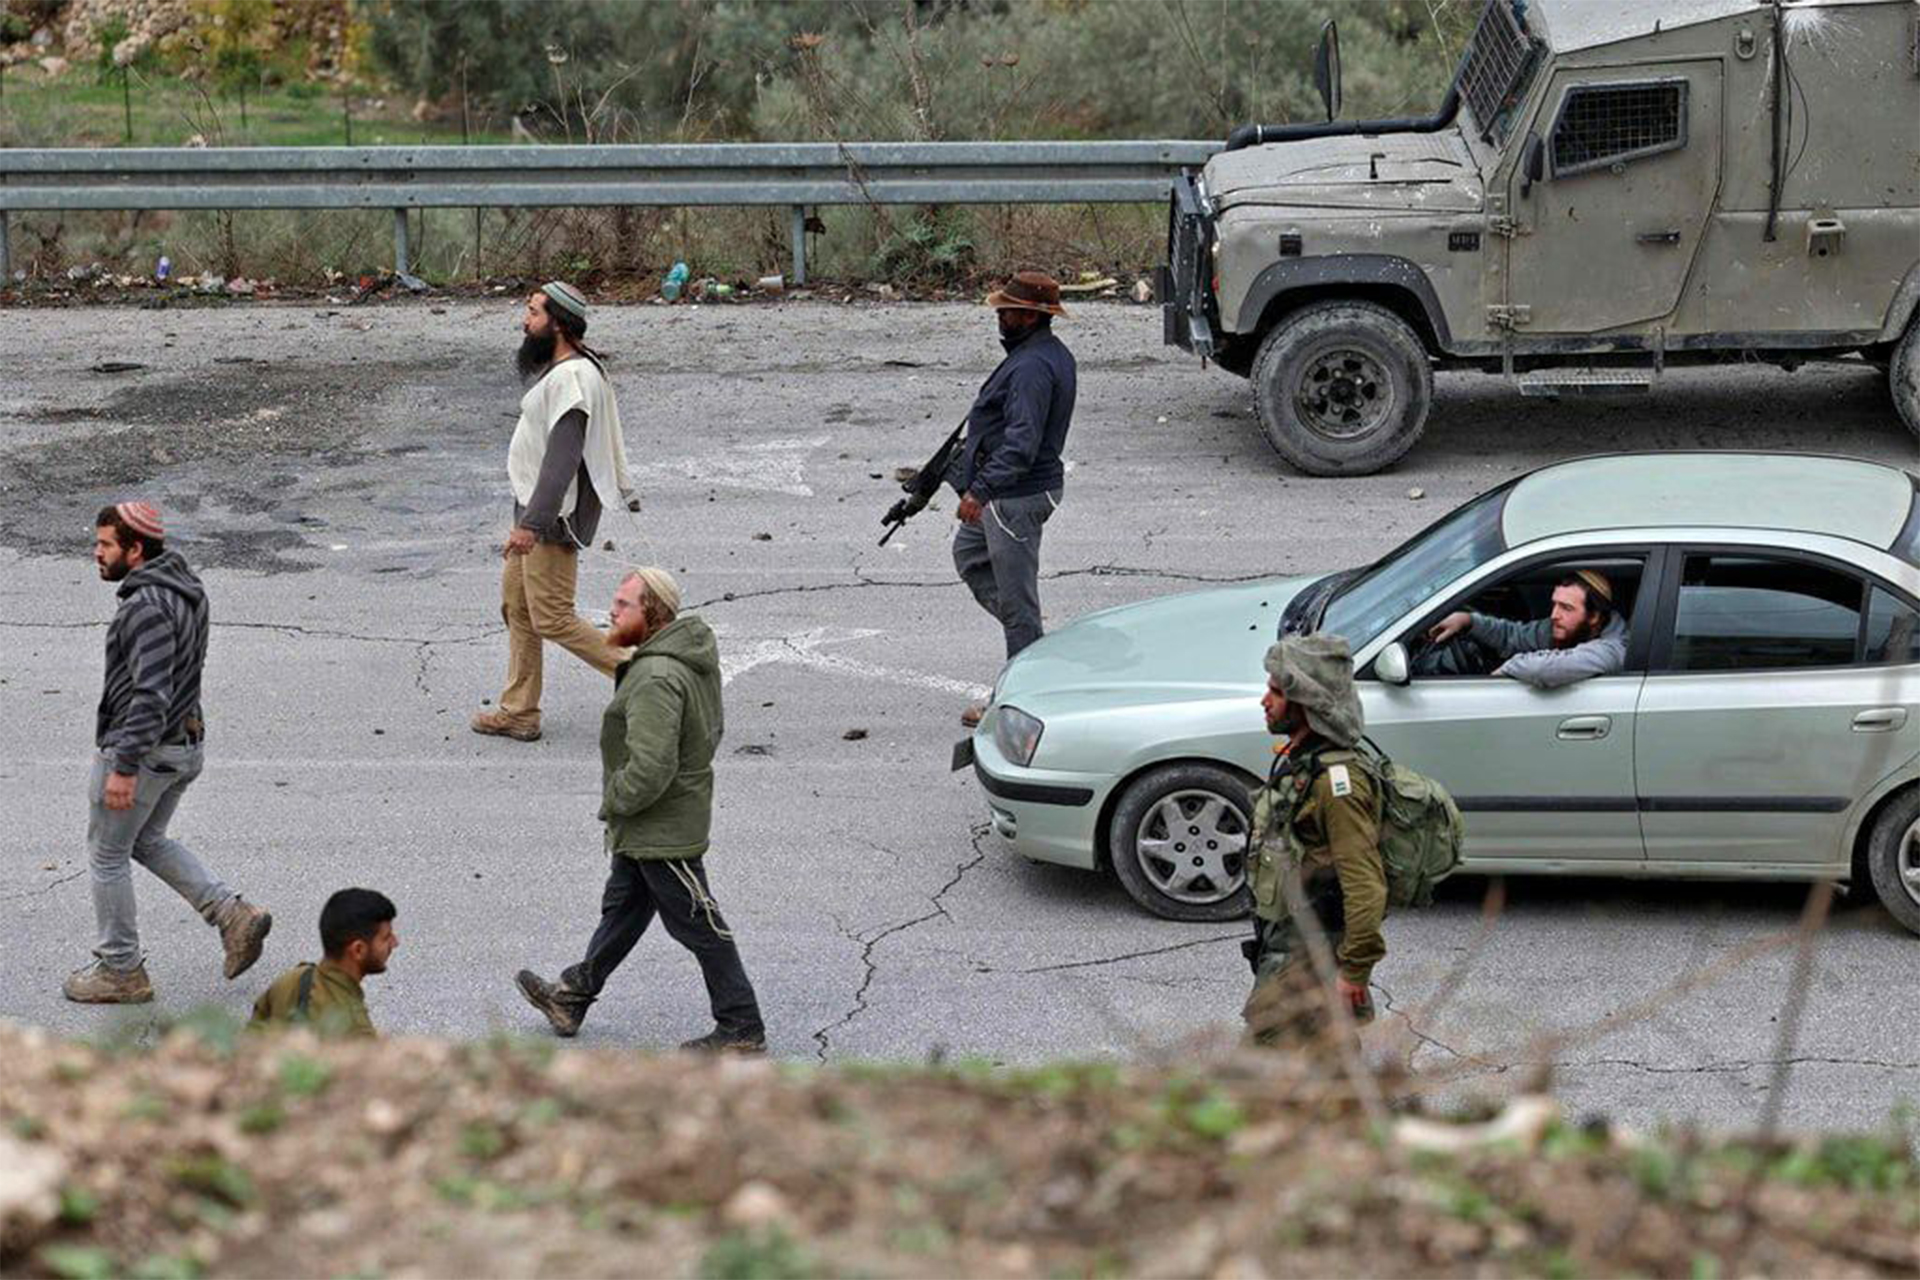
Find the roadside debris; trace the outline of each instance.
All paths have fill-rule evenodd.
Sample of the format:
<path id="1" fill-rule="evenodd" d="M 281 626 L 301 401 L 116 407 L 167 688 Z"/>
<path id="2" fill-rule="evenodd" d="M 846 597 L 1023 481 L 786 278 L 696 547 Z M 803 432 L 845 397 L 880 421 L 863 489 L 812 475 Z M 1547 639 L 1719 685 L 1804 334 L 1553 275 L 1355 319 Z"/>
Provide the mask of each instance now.
<path id="1" fill-rule="evenodd" d="M 104 374 L 114 374 L 138 371 L 148 368 L 146 364 L 136 362 L 112 360 L 104 360 L 91 365 L 91 371 Z"/>

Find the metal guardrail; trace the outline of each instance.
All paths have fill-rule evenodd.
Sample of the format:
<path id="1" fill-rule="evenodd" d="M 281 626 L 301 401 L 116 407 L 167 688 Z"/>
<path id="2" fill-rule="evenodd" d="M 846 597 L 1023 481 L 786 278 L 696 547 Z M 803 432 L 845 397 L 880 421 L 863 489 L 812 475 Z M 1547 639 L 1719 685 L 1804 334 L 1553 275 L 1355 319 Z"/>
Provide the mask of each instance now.
<path id="1" fill-rule="evenodd" d="M 407 213 L 415 209 L 600 206 L 788 206 L 796 283 L 805 283 L 805 219 L 810 206 L 845 205 L 1156 202 L 1166 200 L 1172 178 L 1221 148 L 1212 141 L 1048 142 L 726 144 L 641 146 L 466 146 L 168 149 L 0 149 L 0 280 L 11 280 L 7 218 L 13 211 L 144 210 L 391 209 L 394 216 L 396 270 L 408 270 Z"/>

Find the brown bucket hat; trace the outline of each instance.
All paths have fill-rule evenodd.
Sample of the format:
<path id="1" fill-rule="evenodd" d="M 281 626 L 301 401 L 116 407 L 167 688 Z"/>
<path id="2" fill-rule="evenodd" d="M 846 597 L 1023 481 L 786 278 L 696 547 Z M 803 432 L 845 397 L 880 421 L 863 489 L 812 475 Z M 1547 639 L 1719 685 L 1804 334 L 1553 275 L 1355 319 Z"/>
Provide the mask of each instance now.
<path id="1" fill-rule="evenodd" d="M 1064 316 L 1068 314 L 1060 302 L 1060 283 L 1044 273 L 1036 271 L 1023 271 L 1015 274 L 1006 284 L 988 295 L 986 305 L 995 309 L 1019 309 L 1036 311 L 1055 316 Z"/>

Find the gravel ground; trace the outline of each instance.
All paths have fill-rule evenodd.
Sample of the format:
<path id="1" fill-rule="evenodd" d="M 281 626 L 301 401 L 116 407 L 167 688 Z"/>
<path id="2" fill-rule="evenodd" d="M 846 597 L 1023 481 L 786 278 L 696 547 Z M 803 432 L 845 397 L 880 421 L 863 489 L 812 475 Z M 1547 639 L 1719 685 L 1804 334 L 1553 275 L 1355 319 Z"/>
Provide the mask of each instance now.
<path id="1" fill-rule="evenodd" d="M 92 510 L 134 491 L 159 500 L 191 561 L 206 568 L 217 620 L 209 681 L 210 765 L 177 818 L 176 833 L 279 919 L 264 969 L 308 955 L 319 902 L 341 883 L 372 883 L 400 902 L 403 948 L 370 997 L 383 1028 L 468 1036 L 531 1025 L 508 980 L 521 964 L 553 971 L 577 956 L 599 899 L 596 737 L 604 687 L 569 658 L 551 658 L 545 740 L 531 746 L 473 737 L 464 724 L 502 677 L 497 577 L 518 301 L 0 312 L 0 701 L 0 912 L 10 936 L 0 1013 L 80 1033 L 116 1016 L 62 1003 L 58 980 L 84 959 L 89 930 L 82 795 L 109 594 L 85 557 Z M 626 558 L 665 562 L 719 631 L 732 673 L 712 874 L 761 990 L 777 1052 L 801 1058 L 1131 1054 L 1233 1018 L 1246 985 L 1234 928 L 1147 919 L 1104 877 L 1017 862 L 991 840 L 973 780 L 945 771 L 960 704 L 994 677 L 1000 639 L 952 577 L 949 500 L 876 549 L 894 468 L 925 457 L 998 357 L 989 315 L 972 306 L 784 304 L 744 307 L 608 308 L 591 335 L 612 354 L 644 506 L 638 529 L 609 516 L 617 550 L 585 558 L 581 599 L 601 609 Z M 1653 400 L 1581 404 L 1521 400 L 1494 377 L 1444 374 L 1427 439 L 1393 474 L 1334 482 L 1288 475 L 1260 437 L 1243 383 L 1161 347 L 1152 309 L 1089 304 L 1062 325 L 1083 375 L 1066 505 L 1047 531 L 1045 601 L 1049 620 L 1224 579 L 1357 564 L 1515 471 L 1589 451 L 1705 447 L 1832 451 L 1914 465 L 1914 446 L 1866 369 L 1679 371 Z M 1463 882 L 1434 910 L 1391 923 L 1377 1051 L 1500 1089 L 1539 1062 L 1538 1033 L 1591 1026 L 1600 1034 L 1557 1059 L 1563 1094 L 1576 1110 L 1742 1126 L 1753 1121 L 1771 1074 L 1786 958 L 1756 960 L 1649 1020 L 1607 1023 L 1692 968 L 1793 923 L 1799 889 L 1537 881 L 1511 884 L 1507 911 L 1438 1021 L 1421 1010 L 1476 937 L 1481 885 Z M 1825 943 L 1786 1107 L 1790 1122 L 1818 1127 L 1874 1124 L 1920 1083 L 1920 1060 L 1896 1011 L 1920 998 L 1912 939 L 1869 906 L 1847 912 Z M 604 1045 L 660 1045 L 705 1028 L 696 970 L 665 938 L 649 937 L 594 1011 L 583 1038 Z M 163 1013 L 215 1001 L 239 1008 L 269 975 L 221 984 L 214 941 L 156 881 L 140 878 L 143 930 Z"/>

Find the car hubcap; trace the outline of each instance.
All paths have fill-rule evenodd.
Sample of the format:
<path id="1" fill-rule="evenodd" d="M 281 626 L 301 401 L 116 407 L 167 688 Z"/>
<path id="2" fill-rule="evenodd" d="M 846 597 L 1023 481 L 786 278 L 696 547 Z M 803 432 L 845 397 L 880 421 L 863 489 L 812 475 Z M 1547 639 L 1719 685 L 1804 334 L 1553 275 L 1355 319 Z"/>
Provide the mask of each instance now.
<path id="1" fill-rule="evenodd" d="M 1378 360 L 1363 350 L 1347 348 L 1325 352 L 1308 363 L 1295 393 L 1295 407 L 1303 423 L 1318 435 L 1337 440 L 1351 440 L 1370 434 L 1388 421 L 1394 409 L 1393 383 Z"/>
<path id="2" fill-rule="evenodd" d="M 1141 823 L 1135 840 L 1138 864 L 1160 894 L 1188 904 L 1211 904 L 1233 896 L 1244 882 L 1248 831 L 1240 812 L 1224 798 L 1209 791 L 1181 791 L 1170 794 L 1153 806 Z"/>
<path id="3" fill-rule="evenodd" d="M 1908 829 L 1902 839 L 1896 857 L 1896 867 L 1902 885 L 1910 899 L 1920 906 L 1920 821 L 1916 821 Z"/>

